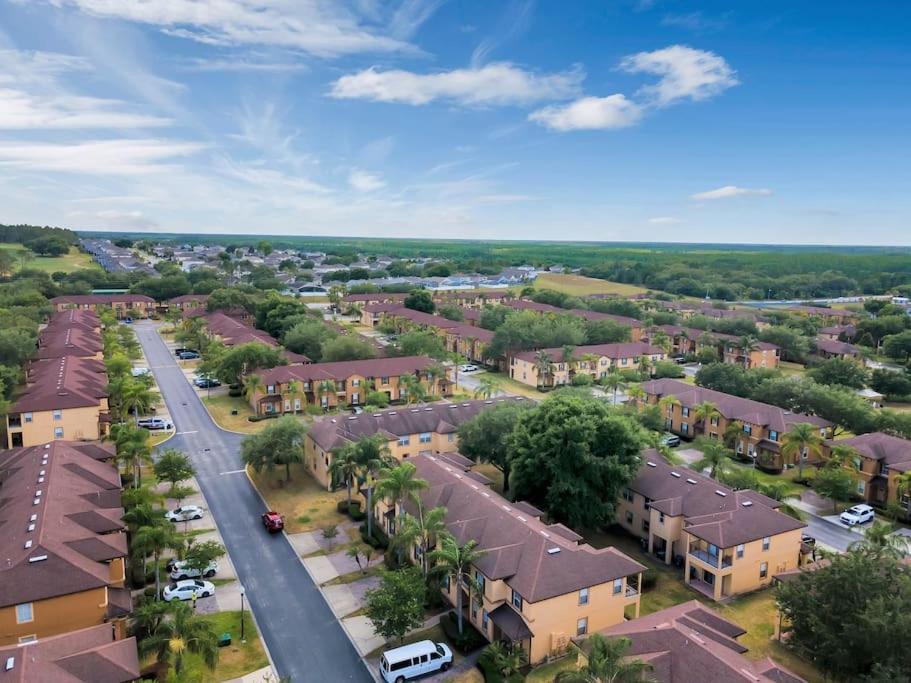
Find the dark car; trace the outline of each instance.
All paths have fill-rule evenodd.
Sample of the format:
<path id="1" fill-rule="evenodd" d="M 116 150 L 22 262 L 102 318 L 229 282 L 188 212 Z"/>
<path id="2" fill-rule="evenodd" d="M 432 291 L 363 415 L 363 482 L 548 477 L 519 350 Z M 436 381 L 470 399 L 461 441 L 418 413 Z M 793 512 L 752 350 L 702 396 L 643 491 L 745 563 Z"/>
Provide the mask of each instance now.
<path id="1" fill-rule="evenodd" d="M 284 522 L 282 517 L 279 513 L 272 511 L 263 513 L 261 519 L 264 526 L 270 534 L 281 532 L 284 527 Z"/>
<path id="2" fill-rule="evenodd" d="M 220 381 L 214 378 L 204 377 L 197 377 L 194 381 L 195 386 L 199 388 L 211 388 L 218 387 L 221 385 Z"/>
<path id="3" fill-rule="evenodd" d="M 196 351 L 192 350 L 185 350 L 177 354 L 178 359 L 183 360 L 187 360 L 198 359 L 202 356 Z"/>

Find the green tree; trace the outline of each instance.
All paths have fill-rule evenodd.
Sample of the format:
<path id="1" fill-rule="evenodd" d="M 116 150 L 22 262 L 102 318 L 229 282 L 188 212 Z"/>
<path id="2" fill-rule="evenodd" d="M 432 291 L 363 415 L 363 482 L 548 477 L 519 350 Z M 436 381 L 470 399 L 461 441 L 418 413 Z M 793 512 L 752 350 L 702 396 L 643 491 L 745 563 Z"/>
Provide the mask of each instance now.
<path id="1" fill-rule="evenodd" d="M 863 550 L 876 557 L 887 556 L 901 561 L 909 553 L 909 542 L 907 537 L 900 533 L 896 533 L 897 529 L 896 525 L 877 521 L 865 530 L 863 540 L 854 543 L 851 547 Z"/>
<path id="2" fill-rule="evenodd" d="M 622 375 L 618 372 L 609 372 L 605 377 L 601 378 L 600 382 L 604 388 L 610 390 L 612 393 L 612 404 L 617 405 L 617 397 L 620 390 L 625 389 L 627 385 Z"/>
<path id="3" fill-rule="evenodd" d="M 803 480 L 803 468 L 804 458 L 814 454 L 818 457 L 822 453 L 823 439 L 819 434 L 818 427 L 808 423 L 792 424 L 788 433 L 783 436 L 781 450 L 782 456 L 798 466 L 798 478 Z"/>
<path id="4" fill-rule="evenodd" d="M 152 555 L 153 559 L 155 576 L 156 600 L 161 597 L 160 580 L 160 564 L 161 554 L 168 549 L 179 550 L 184 543 L 171 524 L 165 525 L 156 523 L 152 525 L 138 528 L 132 538 L 132 547 L 145 556 Z"/>
<path id="5" fill-rule="evenodd" d="M 711 479 L 722 480 L 725 472 L 731 464 L 731 452 L 726 448 L 722 442 L 717 439 L 702 436 L 697 438 L 696 443 L 696 447 L 702 451 L 702 457 L 690 467 L 700 472 L 707 468 L 709 469 L 709 476 Z"/>
<path id="6" fill-rule="evenodd" d="M 315 362 L 320 362 L 322 358 L 322 345 L 336 335 L 320 320 L 311 318 L 302 320 L 289 329 L 282 338 L 282 342 L 288 350 L 305 355 Z"/>
<path id="7" fill-rule="evenodd" d="M 333 482 L 341 482 L 346 486 L 348 507 L 350 510 L 351 504 L 351 498 L 352 484 L 355 482 L 360 471 L 360 464 L 358 461 L 358 456 L 356 444 L 349 442 L 334 453 L 328 469 L 328 472 Z"/>
<path id="8" fill-rule="evenodd" d="M 510 681 L 511 677 L 519 673 L 520 669 L 527 664 L 527 654 L 523 648 L 502 642 L 492 642 L 484 648 L 480 656 L 479 661 L 485 664 L 490 668 L 496 671 L 501 676 L 503 681 Z"/>
<path id="9" fill-rule="evenodd" d="M 553 519 L 573 527 L 597 528 L 612 521 L 618 496 L 635 475 L 640 463 L 639 453 L 646 441 L 641 427 L 631 418 L 614 412 L 603 402 L 567 392 L 558 392 L 521 416 L 514 429 L 510 441 L 512 454 L 513 482 L 515 498 L 528 500 L 545 510 Z"/>
<path id="10" fill-rule="evenodd" d="M 436 575 L 447 577 L 450 583 L 455 584 L 457 622 L 459 634 L 463 634 L 462 594 L 461 585 L 467 585 L 471 591 L 471 567 L 475 564 L 484 556 L 485 552 L 477 548 L 477 541 L 471 540 L 460 546 L 453 537 L 447 534 L 440 539 L 440 547 L 430 553 L 429 557 L 432 567 L 431 572 Z"/>
<path id="11" fill-rule="evenodd" d="M 533 406 L 529 401 L 507 401 L 495 405 L 488 409 L 480 412 L 470 420 L 462 424 L 458 432 L 459 452 L 475 462 L 491 464 L 503 473 L 503 491 L 508 493 L 511 467 L 511 457 L 509 444 L 512 432 L 521 415 Z"/>
<path id="12" fill-rule="evenodd" d="M 426 585 L 419 569 L 415 567 L 410 567 L 395 571 L 383 571 L 379 587 L 366 591 L 366 615 L 371 622 L 376 633 L 387 639 L 396 638 L 401 643 L 408 632 L 421 626 L 424 621 L 424 601 L 426 593 Z"/>
<path id="13" fill-rule="evenodd" d="M 359 360 L 371 359 L 376 357 L 376 352 L 370 344 L 358 336 L 346 335 L 339 335 L 333 338 L 328 339 L 322 343 L 320 354 L 321 362 L 333 362 Z"/>
<path id="14" fill-rule="evenodd" d="M 223 545 L 216 541 L 206 541 L 199 543 L 192 543 L 186 553 L 184 559 L 188 568 L 196 570 L 203 573 L 209 565 L 225 555 L 226 551 Z"/>
<path id="15" fill-rule="evenodd" d="M 813 487 L 820 496 L 830 499 L 833 503 L 833 513 L 837 512 L 838 503 L 848 501 L 855 492 L 856 484 L 850 472 L 840 467 L 824 467 L 818 471 L 813 479 Z"/>
<path id="16" fill-rule="evenodd" d="M 830 385 L 836 384 L 856 389 L 864 388 L 869 379 L 868 374 L 864 367 L 853 361 L 840 358 L 834 358 L 823 361 L 807 371 L 807 375 L 819 384 Z"/>
<path id="17" fill-rule="evenodd" d="M 900 333 L 887 336 L 883 341 L 883 353 L 889 357 L 900 361 L 907 362 L 911 356 L 911 329 Z"/>
<path id="18" fill-rule="evenodd" d="M 286 364 L 286 361 L 281 354 L 281 348 L 269 346 L 258 342 L 252 342 L 233 347 L 226 351 L 221 358 L 215 374 L 223 383 L 238 385 L 244 377 L 258 369 L 266 369 Z"/>
<path id="19" fill-rule="evenodd" d="M 437 314 L 452 321 L 460 322 L 464 321 L 464 313 L 461 307 L 454 304 L 442 304 L 437 311 Z"/>
<path id="20" fill-rule="evenodd" d="M 485 374 L 480 378 L 477 386 L 474 391 L 474 397 L 488 400 L 495 396 L 499 393 L 500 387 L 498 380 L 491 375 Z"/>
<path id="21" fill-rule="evenodd" d="M 143 464 L 151 462 L 151 453 L 147 431 L 131 424 L 112 425 L 111 432 L 111 437 L 115 444 L 117 462 L 132 469 L 133 486 L 138 489 L 141 485 L 141 473 Z"/>
<path id="22" fill-rule="evenodd" d="M 375 488 L 375 494 L 392 502 L 396 520 L 404 516 L 406 503 L 411 502 L 416 506 L 420 507 L 419 493 L 428 487 L 427 481 L 416 477 L 416 467 L 411 463 L 406 461 L 391 467 L 382 468 L 379 472 Z"/>
<path id="23" fill-rule="evenodd" d="M 360 479 L 365 484 L 367 501 L 367 535 L 372 538 L 373 531 L 374 515 L 373 495 L 376 484 L 376 476 L 381 470 L 395 467 L 397 463 L 392 457 L 387 444 L 382 435 L 377 434 L 372 436 L 363 438 L 352 444 L 353 451 L 360 468 Z"/>
<path id="24" fill-rule="evenodd" d="M 179 450 L 172 448 L 166 448 L 158 457 L 153 466 L 154 471 L 159 480 L 170 482 L 170 491 L 173 492 L 179 482 L 189 479 L 194 476 L 196 472 L 188 456 Z"/>
<path id="25" fill-rule="evenodd" d="M 593 633 L 582 647 L 586 654 L 586 663 L 577 670 L 560 671 L 554 679 L 555 683 L 631 683 L 648 680 L 647 675 L 652 669 L 651 665 L 637 658 L 631 658 L 626 654 L 631 642 L 625 638 L 606 638 L 598 633 Z"/>
<path id="26" fill-rule="evenodd" d="M 399 335 L 396 341 L 397 352 L 404 356 L 427 356 L 439 360 L 444 360 L 448 354 L 443 340 L 439 335 L 427 330 L 412 330 Z"/>
<path id="27" fill-rule="evenodd" d="M 245 437 L 241 444 L 241 457 L 244 463 L 250 465 L 257 473 L 265 469 L 270 472 L 277 466 L 285 466 L 286 483 L 291 481 L 290 465 L 303 462 L 303 444 L 307 429 L 298 419 L 292 416 L 284 416 L 270 424 L 261 432 Z"/>
<path id="28" fill-rule="evenodd" d="M 409 374 L 400 376 L 399 381 L 399 389 L 400 395 L 405 399 L 408 404 L 420 403 L 426 399 L 426 391 L 424 385 L 418 376 Z"/>
<path id="29" fill-rule="evenodd" d="M 431 293 L 429 291 L 421 289 L 415 289 L 410 292 L 404 301 L 404 306 L 410 309 L 427 313 L 434 313 L 435 307 Z"/>
<path id="30" fill-rule="evenodd" d="M 178 681 L 183 680 L 184 664 L 187 653 L 197 655 L 210 670 L 214 669 L 218 661 L 219 651 L 216 633 L 209 622 L 194 615 L 190 607 L 182 603 L 170 603 L 171 618 L 160 619 L 149 636 L 139 643 L 140 655 L 144 657 L 154 654 L 158 662 L 166 663 L 173 669 L 174 679 Z"/>

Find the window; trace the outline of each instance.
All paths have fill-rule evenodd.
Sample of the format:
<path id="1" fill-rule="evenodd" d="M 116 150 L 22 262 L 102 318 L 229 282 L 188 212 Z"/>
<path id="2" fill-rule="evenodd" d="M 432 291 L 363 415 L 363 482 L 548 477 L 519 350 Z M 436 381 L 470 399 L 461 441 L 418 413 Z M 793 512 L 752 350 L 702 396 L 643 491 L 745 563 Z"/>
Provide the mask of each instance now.
<path id="1" fill-rule="evenodd" d="M 24 603 L 16 606 L 16 618 L 17 624 L 32 622 L 34 618 L 33 615 L 33 603 Z"/>
<path id="2" fill-rule="evenodd" d="M 35 642 L 38 640 L 36 634 L 30 634 L 30 635 L 19 637 L 18 642 L 20 644 L 25 644 Z"/>
<path id="3" fill-rule="evenodd" d="M 267 385 L 267 393 L 272 394 L 276 393 L 275 390 L 275 385 Z"/>
<path id="4" fill-rule="evenodd" d="M 647 497 L 643 497 L 643 507 L 648 510 L 651 500 L 651 499 Z"/>
<path id="5" fill-rule="evenodd" d="M 60 439 L 64 438 L 64 431 L 62 427 L 56 427 L 54 430 L 54 438 L 56 439 Z"/>
<path id="6" fill-rule="evenodd" d="M 381 384 L 384 385 L 388 385 L 389 383 L 389 377 L 381 377 Z"/>
<path id="7" fill-rule="evenodd" d="M 355 387 L 359 387 L 360 385 L 360 379 L 352 379 L 352 386 Z"/>
<path id="8" fill-rule="evenodd" d="M 456 436 L 452 433 L 451 433 L 447 435 L 447 441 L 450 442 L 450 443 L 454 441 L 454 436 Z"/>
<path id="9" fill-rule="evenodd" d="M 744 425 L 743 428 L 743 432 L 748 435 L 752 434 L 751 433 L 751 429 L 752 429 L 750 425 Z"/>
<path id="10" fill-rule="evenodd" d="M 29 423 L 32 422 L 33 418 L 33 414 L 31 412 L 27 412 L 23 415 L 25 423 Z"/>
<path id="11" fill-rule="evenodd" d="M 521 595 L 517 591 L 513 590 L 512 593 L 512 604 L 518 611 L 522 612 L 522 605 L 523 601 Z"/>
<path id="12" fill-rule="evenodd" d="M 862 480 L 858 480 L 857 485 L 857 489 L 856 489 L 858 494 L 863 495 L 865 492 L 865 482 Z"/>
<path id="13" fill-rule="evenodd" d="M 778 441 L 778 432 L 774 430 L 770 430 L 769 435 L 769 440 L 772 441 Z"/>
<path id="14" fill-rule="evenodd" d="M 616 595 L 621 593 L 623 588 L 623 578 L 619 578 L 614 580 L 613 585 L 613 594 Z"/>
<path id="15" fill-rule="evenodd" d="M 481 595 L 484 595 L 486 591 L 486 580 L 483 574 L 481 574 L 476 568 L 475 573 L 475 578 L 479 588 Z"/>
<path id="16" fill-rule="evenodd" d="M 759 575 L 760 579 L 766 578 L 768 574 L 768 563 L 763 561 L 760 565 L 760 570 Z"/>
<path id="17" fill-rule="evenodd" d="M 399 446 L 406 446 L 410 444 L 410 435 L 406 435 L 399 438 L 398 443 Z"/>
<path id="18" fill-rule="evenodd" d="M 659 512 L 659 522 L 663 524 L 665 520 L 665 516 L 663 512 Z"/>
<path id="19" fill-rule="evenodd" d="M 626 514 L 626 520 L 627 524 L 632 525 L 634 519 L 634 515 L 631 511 L 627 511 Z"/>
<path id="20" fill-rule="evenodd" d="M 643 520 L 642 525 L 642 529 L 643 533 L 649 533 L 650 525 L 650 524 L 649 520 Z"/>
<path id="21" fill-rule="evenodd" d="M 688 417 L 691 410 L 687 407 L 683 406 L 681 408 L 681 413 L 683 417 Z"/>
<path id="22" fill-rule="evenodd" d="M 588 621 L 587 617 L 577 620 L 577 636 L 582 636 L 587 634 L 588 626 Z"/>
<path id="23" fill-rule="evenodd" d="M 62 411 L 58 409 L 52 411 L 53 420 L 58 421 L 62 419 Z"/>
<path id="24" fill-rule="evenodd" d="M 632 502 L 634 498 L 634 494 L 632 490 L 628 488 L 625 488 L 622 493 L 622 497 L 628 502 Z"/>
<path id="25" fill-rule="evenodd" d="M 770 537 L 764 537 L 762 540 L 762 549 L 764 552 L 769 550 L 770 546 Z"/>
<path id="26" fill-rule="evenodd" d="M 420 443 L 430 443 L 432 438 L 432 433 L 428 432 L 427 432 L 419 434 L 419 439 Z"/>
<path id="27" fill-rule="evenodd" d="M 485 631 L 487 630 L 488 626 L 489 619 L 489 615 L 487 611 L 486 610 L 482 610 L 482 626 Z"/>
<path id="28" fill-rule="evenodd" d="M 442 583 L 443 588 L 448 592 L 450 591 L 451 581 L 450 576 L 446 575 L 443 580 Z"/>
<path id="29" fill-rule="evenodd" d="M 710 424 L 713 426 L 718 426 L 719 422 L 719 421 L 718 417 L 712 417 L 710 420 Z"/>
<path id="30" fill-rule="evenodd" d="M 745 548 L 744 544 L 741 544 L 736 546 L 736 556 L 739 560 L 740 559 L 744 557 L 744 552 Z"/>
<path id="31" fill-rule="evenodd" d="M 681 426 L 681 431 L 683 434 L 687 434 L 689 430 L 689 424 L 682 421 Z"/>
<path id="32" fill-rule="evenodd" d="M 579 605 L 587 605 L 589 601 L 589 588 L 584 588 L 579 591 Z"/>
<path id="33" fill-rule="evenodd" d="M 290 400 L 287 400 L 287 398 L 284 402 L 284 409 L 285 411 L 289 411 L 291 409 L 291 405 Z"/>

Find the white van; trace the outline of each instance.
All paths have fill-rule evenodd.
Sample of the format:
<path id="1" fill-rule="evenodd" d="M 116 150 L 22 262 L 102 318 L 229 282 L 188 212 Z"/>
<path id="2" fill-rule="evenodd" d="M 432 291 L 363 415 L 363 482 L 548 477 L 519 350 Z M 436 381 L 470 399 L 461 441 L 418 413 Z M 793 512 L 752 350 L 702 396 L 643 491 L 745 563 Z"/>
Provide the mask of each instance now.
<path id="1" fill-rule="evenodd" d="M 380 676 L 387 683 L 403 683 L 407 680 L 438 671 L 446 671 L 451 666 L 453 658 L 452 652 L 447 645 L 427 640 L 393 649 L 386 652 L 382 655 L 380 663 Z"/>

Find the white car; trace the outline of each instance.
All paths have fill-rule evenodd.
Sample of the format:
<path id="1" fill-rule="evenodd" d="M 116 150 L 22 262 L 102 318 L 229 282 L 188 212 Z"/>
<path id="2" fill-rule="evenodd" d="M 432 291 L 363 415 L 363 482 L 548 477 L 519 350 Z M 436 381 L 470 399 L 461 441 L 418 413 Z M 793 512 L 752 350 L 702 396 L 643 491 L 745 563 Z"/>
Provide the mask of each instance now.
<path id="1" fill-rule="evenodd" d="M 843 523 L 852 526 L 865 523 L 873 520 L 875 515 L 874 510 L 871 506 L 864 504 L 858 504 L 842 512 L 839 519 Z"/>
<path id="2" fill-rule="evenodd" d="M 189 567 L 186 561 L 180 561 L 174 562 L 170 574 L 170 578 L 175 581 L 200 578 L 211 578 L 218 572 L 218 562 L 213 560 L 206 567 L 203 571 Z"/>
<path id="3" fill-rule="evenodd" d="M 474 365 L 470 364 L 466 364 L 459 367 L 459 371 L 463 373 L 470 373 L 478 371 L 478 367 Z"/>
<path id="4" fill-rule="evenodd" d="M 169 430 L 173 428 L 173 424 L 169 421 L 161 418 L 140 418 L 136 423 L 138 427 L 150 430 Z"/>
<path id="5" fill-rule="evenodd" d="M 191 600 L 195 592 L 197 598 L 202 598 L 214 595 L 215 587 L 211 582 L 198 580 L 182 580 L 168 585 L 162 592 L 162 599 L 168 602 L 175 600 Z"/>
<path id="6" fill-rule="evenodd" d="M 200 519 L 204 516 L 204 511 L 201 507 L 193 505 L 183 506 L 167 512 L 165 517 L 172 522 L 180 522 Z"/>

